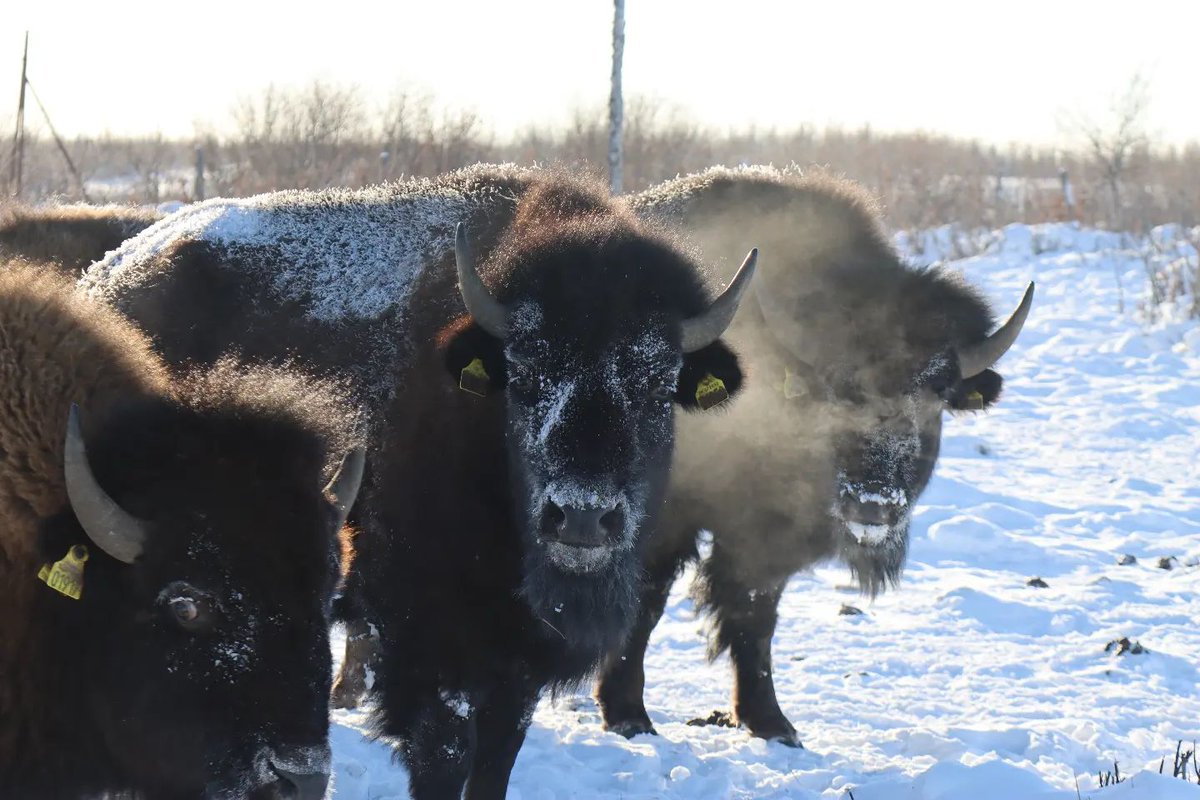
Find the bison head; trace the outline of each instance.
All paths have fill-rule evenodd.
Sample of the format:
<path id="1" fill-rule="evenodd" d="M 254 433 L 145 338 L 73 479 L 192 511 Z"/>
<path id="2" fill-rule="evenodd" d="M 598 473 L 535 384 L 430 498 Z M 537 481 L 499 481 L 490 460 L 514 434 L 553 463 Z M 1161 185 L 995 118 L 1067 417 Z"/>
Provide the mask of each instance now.
<path id="1" fill-rule="evenodd" d="M 889 319 L 870 328 L 887 331 L 888 342 L 846 325 L 840 342 L 827 344 L 839 358 L 816 362 L 792 359 L 784 388 L 785 394 L 807 396 L 803 409 L 824 423 L 836 482 L 830 510 L 837 532 L 839 551 L 865 591 L 873 595 L 899 578 L 905 562 L 912 508 L 931 478 L 940 447 L 943 411 L 979 411 L 993 405 L 1000 393 L 1002 378 L 989 368 L 1004 355 L 1018 337 L 1030 309 L 1034 288 L 1031 282 L 1015 312 L 994 333 L 964 345 L 952 344 L 950 326 L 944 327 L 944 319 L 895 321 L 895 314 L 912 314 L 912 308 L 893 308 L 882 303 L 874 320 Z M 978 316 L 987 319 L 986 308 L 963 301 Z"/>
<path id="2" fill-rule="evenodd" d="M 595 621 L 632 608 L 639 534 L 662 503 L 674 443 L 673 406 L 709 408 L 738 390 L 742 378 L 735 355 L 720 341 L 754 273 L 756 253 L 752 251 L 727 289 L 710 302 L 692 263 L 662 241 L 601 222 L 581 231 L 569 231 L 492 257 L 503 300 L 492 294 L 478 275 L 462 226 L 457 233 L 456 256 L 462 299 L 473 321 L 450 341 L 446 358 L 453 375 L 469 382 L 472 364 L 503 397 L 512 509 L 525 541 L 523 593 L 537 614 L 566 638 L 606 629 Z"/>
<path id="3" fill-rule="evenodd" d="M 113 413 L 99 426 L 86 451 L 77 413 L 72 409 L 65 440 L 64 466 L 69 509 L 47 524 L 41 543 L 47 558 L 58 558 L 68 549 L 87 554 L 82 596 L 77 601 L 46 593 L 56 620 L 59 662 L 73 664 L 78 695 L 75 711 L 114 784 L 147 796 L 206 798 L 321 798 L 328 783 L 327 704 L 330 676 L 328 631 L 332 598 L 339 573 L 339 531 L 356 496 L 364 465 L 361 449 L 346 456 L 332 481 L 323 482 L 324 446 L 314 435 L 246 414 L 219 415 L 148 400 Z"/>

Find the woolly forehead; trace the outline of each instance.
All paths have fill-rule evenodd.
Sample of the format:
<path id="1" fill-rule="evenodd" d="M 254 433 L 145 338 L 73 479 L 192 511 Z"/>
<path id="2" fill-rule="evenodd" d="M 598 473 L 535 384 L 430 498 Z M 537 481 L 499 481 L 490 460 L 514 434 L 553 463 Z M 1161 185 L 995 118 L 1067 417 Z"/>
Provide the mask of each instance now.
<path id="1" fill-rule="evenodd" d="M 216 579 L 220 585 L 233 590 L 251 590 L 255 587 L 270 587 L 270 594 L 281 600 L 295 591 L 306 599 L 316 599 L 337 580 L 342 549 L 340 539 L 315 519 L 305 525 L 278 524 L 258 526 L 249 532 L 219 527 L 185 532 L 162 530 L 154 531 L 142 562 L 154 575 L 171 573 L 176 580 L 196 579 L 197 586 Z M 154 546 L 153 539 L 158 539 L 159 548 Z"/>
<path id="2" fill-rule="evenodd" d="M 508 359 L 527 363 L 538 370 L 565 370 L 583 374 L 598 369 L 604 376 L 614 379 L 623 374 L 636 378 L 655 372 L 678 370 L 682 364 L 682 355 L 677 339 L 664 315 L 656 314 L 636 321 L 627 320 L 624 325 L 614 325 L 611 320 L 605 320 L 606 334 L 598 336 L 592 326 L 577 324 L 582 321 L 576 317 L 574 326 L 547 321 L 547 316 L 536 303 L 525 302 L 515 305 L 510 314 L 510 331 L 504 352 Z"/>

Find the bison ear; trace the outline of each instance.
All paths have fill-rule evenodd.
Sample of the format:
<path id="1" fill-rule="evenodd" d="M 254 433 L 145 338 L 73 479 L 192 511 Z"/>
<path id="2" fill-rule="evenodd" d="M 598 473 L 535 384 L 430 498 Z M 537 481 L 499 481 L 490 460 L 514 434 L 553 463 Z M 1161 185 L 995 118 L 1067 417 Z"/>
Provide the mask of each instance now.
<path id="1" fill-rule="evenodd" d="M 506 379 L 502 341 L 488 333 L 472 320 L 469 315 L 464 315 L 442 331 L 438 337 L 438 343 L 443 352 L 444 363 L 456 385 L 463 391 L 480 396 L 484 396 L 503 387 Z"/>
<path id="2" fill-rule="evenodd" d="M 1003 380 L 999 374 L 987 368 L 982 372 L 970 378 L 964 379 L 955 389 L 952 395 L 947 398 L 947 404 L 953 411 L 975 411 L 987 409 L 996 402 L 1001 393 Z"/>
<path id="3" fill-rule="evenodd" d="M 744 377 L 736 354 L 720 340 L 718 340 L 694 352 L 685 354 L 674 399 L 686 410 L 706 410 L 722 405 L 732 399 L 742 387 Z"/>

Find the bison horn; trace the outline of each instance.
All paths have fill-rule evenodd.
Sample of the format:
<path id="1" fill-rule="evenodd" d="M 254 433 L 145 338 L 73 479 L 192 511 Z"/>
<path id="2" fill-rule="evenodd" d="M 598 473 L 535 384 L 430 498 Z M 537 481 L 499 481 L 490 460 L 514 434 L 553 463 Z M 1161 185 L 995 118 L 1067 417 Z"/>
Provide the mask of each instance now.
<path id="1" fill-rule="evenodd" d="M 338 514 L 338 529 L 342 526 L 347 518 L 359 491 L 364 470 L 365 454 L 363 448 L 356 448 L 345 455 L 338 469 L 323 491 L 328 496 L 332 498 L 332 503 Z"/>
<path id="2" fill-rule="evenodd" d="M 684 321 L 682 325 L 682 350 L 686 353 L 694 352 L 707 346 L 718 339 L 725 331 L 732 321 L 744 293 L 755 273 L 758 252 L 756 248 L 751 250 L 729 285 L 710 305 L 707 310 L 696 316 Z"/>
<path id="3" fill-rule="evenodd" d="M 957 354 L 962 377 L 966 379 L 979 374 L 993 365 L 1005 354 L 1016 340 L 1022 329 L 1031 307 L 1035 285 L 1030 282 L 1017 308 L 1003 325 L 984 340 L 970 347 L 958 350 Z"/>
<path id="4" fill-rule="evenodd" d="M 85 532 L 95 545 L 112 557 L 127 564 L 133 563 L 142 552 L 146 536 L 146 523 L 125 511 L 100 487 L 90 467 L 80 426 L 78 408 L 73 403 L 69 413 L 64 451 L 64 466 L 66 490 L 70 505 Z"/>
<path id="5" fill-rule="evenodd" d="M 465 226 L 461 222 L 456 226 L 455 243 L 455 255 L 461 295 L 467 310 L 478 324 L 488 333 L 500 339 L 505 338 L 508 330 L 508 312 L 504 305 L 493 297 L 477 273 L 471 254 Z"/>

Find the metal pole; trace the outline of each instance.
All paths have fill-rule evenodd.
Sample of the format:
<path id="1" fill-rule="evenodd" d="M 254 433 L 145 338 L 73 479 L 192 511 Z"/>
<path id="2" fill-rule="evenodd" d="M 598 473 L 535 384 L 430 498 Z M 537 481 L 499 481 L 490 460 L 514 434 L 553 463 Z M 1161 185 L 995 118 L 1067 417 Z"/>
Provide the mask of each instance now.
<path id="1" fill-rule="evenodd" d="M 622 69 L 624 42 L 624 0 L 614 0 L 613 49 L 610 104 L 609 157 L 610 181 L 611 190 L 614 195 L 622 193 L 623 156 L 622 145 L 623 110 L 622 79 Z"/>
<path id="2" fill-rule="evenodd" d="M 90 202 L 82 176 L 70 156 L 65 144 L 55 128 L 43 103 L 27 78 L 26 85 L 42 113 L 45 120 L 55 142 L 68 167 L 71 174 L 75 179 L 80 191 L 82 199 L 86 202 Z"/>
<path id="3" fill-rule="evenodd" d="M 28 31 L 25 32 L 24 47 L 22 62 L 18 109 L 13 143 L 10 185 L 13 189 L 13 196 L 18 197 L 22 194 L 23 172 L 23 163 L 25 136 L 24 125 L 25 93 L 27 81 Z"/>
<path id="4" fill-rule="evenodd" d="M 195 149 L 195 168 L 194 177 L 193 200 L 198 202 L 205 199 L 205 156 L 203 147 L 197 146 Z"/>

